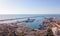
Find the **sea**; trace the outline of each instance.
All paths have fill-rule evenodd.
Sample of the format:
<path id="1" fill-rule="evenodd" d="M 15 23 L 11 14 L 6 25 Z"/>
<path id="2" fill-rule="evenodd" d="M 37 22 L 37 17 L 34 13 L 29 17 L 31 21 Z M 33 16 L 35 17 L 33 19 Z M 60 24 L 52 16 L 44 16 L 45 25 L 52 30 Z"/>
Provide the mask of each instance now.
<path id="1" fill-rule="evenodd" d="M 48 17 L 54 18 L 52 17 L 60 18 L 60 14 L 2 14 L 4 15 L 0 15 L 0 24 L 3 23 L 9 23 L 19 21 L 23 21 L 29 19 L 27 18 L 31 18 L 36 19 L 32 22 L 21 22 L 25 24 L 22 24 L 28 27 L 30 27 L 34 29 L 40 28 L 39 27 L 39 25 L 42 25 L 43 20 Z M 6 20 L 7 19 L 13 19 L 15 20 Z M 15 19 L 16 18 L 22 18 L 20 19 Z M 1 20 L 5 20 L 5 21 L 1 21 Z M 19 24 L 19 23 L 18 22 L 18 24 Z"/>

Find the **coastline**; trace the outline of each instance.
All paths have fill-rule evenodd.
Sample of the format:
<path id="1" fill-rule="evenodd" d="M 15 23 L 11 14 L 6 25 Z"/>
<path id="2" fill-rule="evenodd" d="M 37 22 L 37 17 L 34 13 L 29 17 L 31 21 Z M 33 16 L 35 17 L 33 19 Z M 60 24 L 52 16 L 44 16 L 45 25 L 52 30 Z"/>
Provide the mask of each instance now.
<path id="1" fill-rule="evenodd" d="M 18 24 L 16 22 L 13 22 L 13 23 L 2 23 L 2 24 L 0 23 L 0 33 L 2 33 L 0 36 L 2 36 L 2 35 L 6 35 L 6 36 L 14 36 L 14 35 L 18 35 L 18 36 L 44 36 L 47 35 L 47 30 L 50 28 L 52 31 L 54 35 L 58 35 L 56 34 L 56 31 L 58 31 L 59 30 L 60 26 L 56 26 L 59 25 L 60 23 L 59 23 L 60 22 L 60 18 L 50 18 L 50 17 L 49 18 L 46 18 L 42 21 L 42 24 L 40 24 L 41 26 L 36 29 L 34 29 L 31 27 L 26 26 L 24 24 L 26 24 L 26 23 L 23 23 L 22 22 Z M 55 25 L 55 22 L 57 25 Z M 29 21 L 30 23 L 32 23 Z M 55 29 L 55 27 L 57 28 Z M 7 33 L 8 35 L 6 35 Z M 35 25 L 33 24 L 33 25 Z M 44 24 L 42 25 L 42 24 Z M 43 25 L 45 25 L 43 26 Z M 3 34 L 3 33 L 5 33 Z M 11 34 L 11 33 L 13 33 Z M 27 23 L 28 23 L 28 22 Z M 32 25 L 32 24 L 31 25 Z M 41 28 L 40 27 L 41 27 Z M 59 27 L 59 28 L 58 27 Z M 54 29 L 55 29 L 55 30 Z M 9 33 L 8 33 L 9 32 Z"/>

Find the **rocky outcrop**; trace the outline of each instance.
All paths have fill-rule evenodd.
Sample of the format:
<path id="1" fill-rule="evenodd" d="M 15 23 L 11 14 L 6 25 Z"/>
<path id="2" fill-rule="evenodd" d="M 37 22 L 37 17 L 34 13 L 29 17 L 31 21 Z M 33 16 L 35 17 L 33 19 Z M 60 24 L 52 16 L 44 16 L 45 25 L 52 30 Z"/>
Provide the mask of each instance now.
<path id="1" fill-rule="evenodd" d="M 39 33 L 44 31 L 40 31 L 36 30 L 34 31 L 32 28 L 24 26 L 25 25 L 19 25 L 11 23 L 8 23 L 4 24 L 0 24 L 0 36 L 41 36 L 41 33 Z M 43 33 L 42 32 L 42 34 L 43 34 Z"/>
<path id="2" fill-rule="evenodd" d="M 0 36 L 43 36 L 47 35 L 47 29 L 50 28 L 51 28 L 57 25 L 53 24 L 55 23 L 59 25 L 60 25 L 60 20 L 59 20 L 52 18 L 48 18 L 43 21 L 43 26 L 44 24 L 45 28 L 44 30 L 40 30 L 38 29 L 36 30 L 31 28 L 24 25 L 13 23 L 6 23 L 0 24 Z M 58 21 L 59 21 L 59 22 L 58 23 Z"/>

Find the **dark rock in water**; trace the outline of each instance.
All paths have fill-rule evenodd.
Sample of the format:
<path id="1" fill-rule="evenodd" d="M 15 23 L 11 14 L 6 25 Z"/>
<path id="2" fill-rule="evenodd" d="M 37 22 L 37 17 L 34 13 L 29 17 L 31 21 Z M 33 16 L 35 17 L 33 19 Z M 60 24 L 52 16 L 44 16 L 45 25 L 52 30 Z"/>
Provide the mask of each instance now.
<path id="1" fill-rule="evenodd" d="M 39 25 L 38 29 L 40 30 L 44 30 L 45 28 L 45 26 L 43 25 Z"/>
<path id="2" fill-rule="evenodd" d="M 29 18 L 24 22 L 34 22 L 35 19 L 31 19 Z"/>
<path id="3" fill-rule="evenodd" d="M 33 28 L 32 31 L 35 31 Z"/>

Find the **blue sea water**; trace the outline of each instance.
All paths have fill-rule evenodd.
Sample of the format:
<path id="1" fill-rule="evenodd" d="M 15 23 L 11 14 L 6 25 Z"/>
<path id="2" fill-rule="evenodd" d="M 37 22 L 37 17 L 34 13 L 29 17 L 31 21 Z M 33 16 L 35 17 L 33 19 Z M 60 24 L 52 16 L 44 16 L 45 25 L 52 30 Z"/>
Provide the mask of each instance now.
<path id="1" fill-rule="evenodd" d="M 24 20 L 28 18 L 34 18 L 36 20 L 33 22 L 25 23 L 25 27 L 26 26 L 36 29 L 38 28 L 41 23 L 42 25 L 42 20 L 43 22 L 44 18 L 49 17 L 59 17 L 60 19 L 60 14 L 13 14 L 15 15 L 11 14 L 7 14 L 9 15 L 0 15 L 0 20 L 5 19 L 9 19 L 13 18 L 11 19 L 17 18 L 21 18 L 23 19 L 18 19 L 18 20 L 22 21 L 24 18 Z M 13 22 L 17 20 L 17 19 L 12 21 L 10 20 L 9 22 Z M 8 22 L 9 21 L 6 21 L 4 22 Z M 2 22 L 0 22 L 0 23 L 4 23 Z"/>

